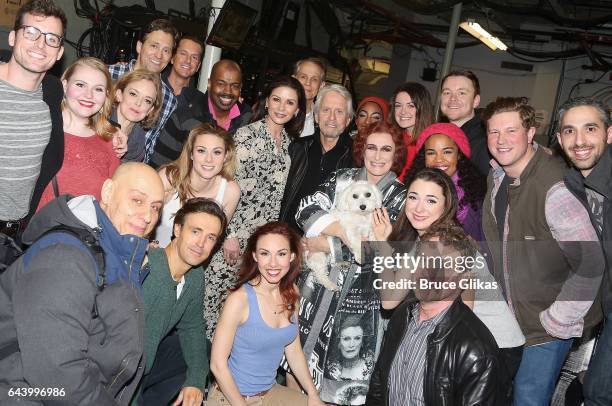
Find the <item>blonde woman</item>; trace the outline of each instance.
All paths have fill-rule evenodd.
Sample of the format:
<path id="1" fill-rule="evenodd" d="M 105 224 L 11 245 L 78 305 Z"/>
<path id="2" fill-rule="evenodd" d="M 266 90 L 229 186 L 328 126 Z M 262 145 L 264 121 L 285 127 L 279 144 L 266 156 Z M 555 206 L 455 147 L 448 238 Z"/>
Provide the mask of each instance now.
<path id="1" fill-rule="evenodd" d="M 120 132 L 127 137 L 127 152 L 122 158 L 122 162 L 143 162 L 145 155 L 145 135 L 147 130 L 155 126 L 158 120 L 162 103 L 161 83 L 159 75 L 145 70 L 135 70 L 122 76 L 116 83 L 114 89 L 113 108 L 110 119 L 119 124 Z"/>
<path id="2" fill-rule="evenodd" d="M 64 135 L 64 159 L 61 169 L 51 183 L 44 190 L 38 207 L 39 209 L 54 198 L 56 194 L 93 195 L 99 200 L 102 183 L 112 176 L 120 162 L 118 156 L 125 152 L 125 146 L 121 147 L 114 142 L 116 130 L 107 119 L 111 106 L 110 94 L 112 83 L 106 66 L 101 60 L 91 57 L 85 57 L 77 60 L 65 71 L 61 78 L 64 91 L 64 98 L 62 102 L 62 112 Z"/>
<path id="3" fill-rule="evenodd" d="M 228 132 L 205 123 L 198 126 L 191 130 L 178 159 L 160 168 L 159 173 L 165 188 L 165 202 L 160 223 L 156 230 L 155 237 L 161 248 L 165 247 L 169 244 L 172 237 L 173 219 L 174 215 L 186 200 L 196 197 L 203 197 L 213 199 L 220 205 L 229 220 L 233 215 L 240 197 L 240 189 L 234 178 L 236 166 L 235 149 L 233 138 Z"/>

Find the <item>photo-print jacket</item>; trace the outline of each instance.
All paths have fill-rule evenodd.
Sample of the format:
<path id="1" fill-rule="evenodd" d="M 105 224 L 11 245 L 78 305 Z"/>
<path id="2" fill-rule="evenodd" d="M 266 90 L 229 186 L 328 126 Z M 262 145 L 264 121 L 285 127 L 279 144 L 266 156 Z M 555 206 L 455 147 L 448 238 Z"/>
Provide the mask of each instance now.
<path id="1" fill-rule="evenodd" d="M 355 260 L 349 249 L 337 238 L 332 238 L 330 276 L 340 289 L 334 292 L 326 289 L 316 282 L 309 269 L 305 269 L 297 282 L 301 292 L 299 321 L 300 337 L 312 376 L 324 402 L 346 405 L 364 405 L 370 378 L 378 352 L 383 331 L 380 316 L 380 300 L 373 286 L 375 275 L 370 267 L 361 267 Z M 336 170 L 313 194 L 302 199 L 296 214 L 296 221 L 308 237 L 316 236 L 334 220 L 328 213 L 335 207 L 335 202 L 340 193 L 353 182 L 367 179 L 365 167 Z M 391 221 L 395 222 L 402 211 L 406 194 L 404 186 L 393 172 L 389 172 L 376 184 L 383 196 L 383 206 L 387 208 Z M 347 318 L 358 319 L 358 326 L 346 330 L 353 338 L 352 348 L 348 352 L 341 340 L 340 330 Z M 358 356 L 345 357 L 350 352 Z"/>

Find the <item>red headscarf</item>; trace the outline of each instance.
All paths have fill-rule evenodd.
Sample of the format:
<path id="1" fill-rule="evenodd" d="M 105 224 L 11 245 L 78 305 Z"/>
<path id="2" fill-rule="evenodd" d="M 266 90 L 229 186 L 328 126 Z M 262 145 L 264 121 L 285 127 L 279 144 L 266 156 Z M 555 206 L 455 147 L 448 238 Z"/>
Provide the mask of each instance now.
<path id="1" fill-rule="evenodd" d="M 389 109 L 387 101 L 379 97 L 373 96 L 367 96 L 362 99 L 358 104 L 356 112 L 358 113 L 359 111 L 366 103 L 371 102 L 376 104 L 381 108 L 383 117 L 383 121 L 387 121 L 388 116 L 389 112 Z"/>

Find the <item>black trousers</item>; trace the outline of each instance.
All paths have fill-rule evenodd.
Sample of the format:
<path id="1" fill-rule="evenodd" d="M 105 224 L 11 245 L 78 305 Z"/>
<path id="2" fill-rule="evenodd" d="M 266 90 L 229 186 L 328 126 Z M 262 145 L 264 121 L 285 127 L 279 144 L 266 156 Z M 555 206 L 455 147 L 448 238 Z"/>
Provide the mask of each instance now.
<path id="1" fill-rule="evenodd" d="M 513 382 L 515 376 L 518 371 L 521 362 L 524 346 L 518 346 L 520 347 L 505 348 L 499 349 L 499 360 L 501 369 L 500 378 L 501 383 L 500 390 L 504 395 L 503 404 L 508 405 L 512 404 Z"/>
<path id="2" fill-rule="evenodd" d="M 180 344 L 178 334 L 170 335 L 163 339 L 158 348 L 153 366 L 150 372 L 143 379 L 142 388 L 142 394 L 139 399 L 139 404 L 149 406 L 165 406 L 172 403 L 182 388 L 186 378 L 186 372 L 187 368 Z"/>

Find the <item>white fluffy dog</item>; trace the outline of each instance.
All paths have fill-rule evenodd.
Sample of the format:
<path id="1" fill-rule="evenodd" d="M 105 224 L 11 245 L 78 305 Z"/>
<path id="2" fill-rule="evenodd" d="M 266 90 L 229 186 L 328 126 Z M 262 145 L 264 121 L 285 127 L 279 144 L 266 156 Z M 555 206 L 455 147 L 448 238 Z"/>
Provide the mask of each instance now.
<path id="1" fill-rule="evenodd" d="M 372 228 L 372 214 L 374 209 L 382 207 L 382 195 L 376 186 L 365 181 L 357 181 L 352 183 L 340 193 L 336 206 L 330 213 L 342 225 L 348 240 L 348 247 L 357 261 L 361 262 L 361 250 L 362 236 L 370 241 L 374 239 Z M 316 281 L 329 290 L 338 290 L 336 284 L 329 279 L 328 274 L 329 254 L 318 252 L 311 255 L 306 261 L 307 266 L 312 270 Z"/>

